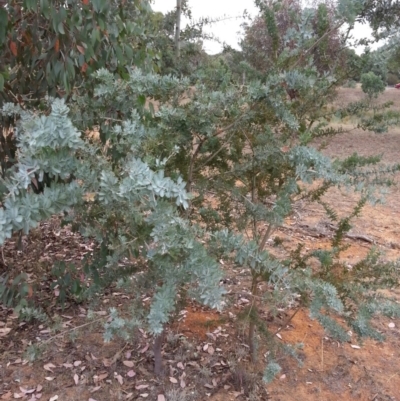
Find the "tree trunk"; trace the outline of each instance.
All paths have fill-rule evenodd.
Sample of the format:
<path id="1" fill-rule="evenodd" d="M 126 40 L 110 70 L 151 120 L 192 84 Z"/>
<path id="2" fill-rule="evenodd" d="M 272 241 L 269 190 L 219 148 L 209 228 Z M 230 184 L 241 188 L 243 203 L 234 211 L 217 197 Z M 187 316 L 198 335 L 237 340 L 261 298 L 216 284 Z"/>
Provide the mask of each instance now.
<path id="1" fill-rule="evenodd" d="M 258 292 L 258 287 L 257 289 L 258 281 L 257 276 L 253 276 L 251 291 L 253 297 L 252 302 L 251 308 L 249 314 L 250 321 L 249 323 L 248 340 L 249 344 L 251 360 L 254 364 L 257 360 L 256 346 L 255 339 L 255 329 L 256 321 L 258 314 L 257 298 Z"/>
<path id="2" fill-rule="evenodd" d="M 164 332 L 162 332 L 162 333 L 155 337 L 154 340 L 153 353 L 154 351 L 154 373 L 158 376 L 162 376 L 163 374 L 162 353 L 162 346 L 163 342 Z"/>
<path id="3" fill-rule="evenodd" d="M 182 0 L 177 0 L 176 20 L 175 39 L 175 53 L 177 61 L 180 57 L 180 45 L 181 47 L 180 40 L 181 20 L 181 13 L 182 9 L 181 4 L 182 6 Z"/>

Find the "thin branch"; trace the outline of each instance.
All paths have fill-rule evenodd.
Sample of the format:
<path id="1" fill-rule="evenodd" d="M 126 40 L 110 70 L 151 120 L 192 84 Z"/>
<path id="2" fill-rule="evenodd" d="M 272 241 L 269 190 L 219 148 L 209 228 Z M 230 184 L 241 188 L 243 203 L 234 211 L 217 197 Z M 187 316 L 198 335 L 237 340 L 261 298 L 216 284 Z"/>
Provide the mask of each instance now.
<path id="1" fill-rule="evenodd" d="M 287 327 L 287 326 L 292 320 L 300 310 L 300 308 L 298 308 L 290 318 L 286 320 L 286 322 L 277 330 L 272 335 L 272 337 L 276 336 L 280 331 Z"/>
<path id="2" fill-rule="evenodd" d="M 270 223 L 267 230 L 262 239 L 259 246 L 259 250 L 260 252 L 264 249 L 265 245 L 271 234 L 273 230 L 273 225 L 274 224 Z"/>
<path id="3" fill-rule="evenodd" d="M 338 24 L 331 29 L 327 31 L 312 45 L 302 54 L 300 56 L 297 60 L 292 67 L 293 68 L 297 67 L 299 63 L 303 60 L 305 56 L 309 53 L 323 40 L 333 32 L 336 30 L 340 29 L 340 27 L 344 25 L 344 22 L 342 22 Z"/>
<path id="4" fill-rule="evenodd" d="M 205 162 L 200 165 L 200 166 L 193 170 L 193 172 L 196 172 L 200 170 L 201 169 L 215 157 L 221 152 L 224 147 L 225 147 L 226 143 L 224 143 L 217 151 L 208 158 L 207 158 Z M 233 137 L 234 133 L 232 133 L 227 140 L 227 143 Z"/>
<path id="5" fill-rule="evenodd" d="M 53 336 L 46 340 L 41 343 L 46 344 L 59 337 L 71 332 L 98 322 L 108 318 L 112 315 L 109 314 L 109 315 L 101 317 L 102 318 L 97 319 L 81 325 L 79 326 L 74 327 L 64 331 L 54 336 Z"/>

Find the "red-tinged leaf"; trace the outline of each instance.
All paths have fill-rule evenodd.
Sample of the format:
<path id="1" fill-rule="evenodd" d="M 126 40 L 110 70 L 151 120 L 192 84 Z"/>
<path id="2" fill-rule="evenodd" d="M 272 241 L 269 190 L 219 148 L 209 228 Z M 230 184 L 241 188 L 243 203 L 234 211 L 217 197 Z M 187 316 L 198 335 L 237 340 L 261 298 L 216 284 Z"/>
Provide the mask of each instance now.
<path id="1" fill-rule="evenodd" d="M 15 57 L 18 55 L 17 44 L 15 42 L 11 41 L 9 46 L 12 53 Z"/>
<path id="2" fill-rule="evenodd" d="M 134 362 L 132 361 L 123 361 L 123 364 L 128 367 L 132 368 L 134 366 Z"/>
<path id="3" fill-rule="evenodd" d="M 89 4 L 89 0 L 82 0 L 82 2 L 84 5 L 88 5 Z"/>
<path id="4" fill-rule="evenodd" d="M 54 48 L 55 52 L 59 52 L 60 47 L 60 43 L 59 39 L 56 39 L 54 46 Z"/>
<path id="5" fill-rule="evenodd" d="M 83 55 L 85 54 L 85 50 L 84 47 L 83 47 L 79 45 L 76 46 L 78 51 Z"/>
<path id="6" fill-rule="evenodd" d="M 10 391 L 6 393 L 1 396 L 1 400 L 7 400 L 11 399 L 12 395 L 12 394 Z"/>

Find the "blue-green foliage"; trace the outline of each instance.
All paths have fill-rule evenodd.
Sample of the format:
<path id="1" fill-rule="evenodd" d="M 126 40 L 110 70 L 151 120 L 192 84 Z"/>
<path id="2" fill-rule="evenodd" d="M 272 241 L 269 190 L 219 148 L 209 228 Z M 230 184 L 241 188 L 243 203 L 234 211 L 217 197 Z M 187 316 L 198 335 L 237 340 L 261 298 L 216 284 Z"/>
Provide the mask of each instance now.
<path id="1" fill-rule="evenodd" d="M 177 295 L 181 287 L 193 283 L 192 295 L 211 307 L 219 307 L 223 290 L 219 286 L 221 275 L 218 264 L 208 256 L 203 245 L 199 243 L 189 223 L 180 217 L 177 208 L 188 209 L 189 196 L 181 176 L 174 180 L 164 174 L 163 161 L 159 161 L 155 171 L 139 158 L 140 146 L 145 130 L 137 115 L 133 111 L 131 120 L 112 128 L 125 140 L 124 155 L 119 164 L 111 164 L 108 158 L 102 154 L 99 145 L 84 141 L 68 116 L 69 109 L 62 100 L 55 100 L 51 102 L 52 112 L 47 116 L 37 116 L 6 105 L 3 113 L 21 113 L 21 122 L 18 128 L 18 162 L 5 182 L 8 191 L 5 195 L 0 210 L 1 244 L 16 230 L 23 229 L 27 233 L 41 221 L 63 211 L 72 220 L 77 218 L 82 234 L 95 237 L 100 243 L 108 245 L 108 253 L 103 266 L 110 271 L 117 271 L 120 260 L 126 256 L 142 254 L 147 260 L 147 265 L 156 281 L 148 290 L 154 293 L 154 300 L 150 307 L 148 318 L 149 330 L 154 333 L 160 333 L 176 306 Z M 45 173 L 54 179 L 52 186 L 45 188 L 42 194 L 36 194 L 29 188 L 42 179 Z M 160 83 L 157 77 L 151 77 L 147 85 Z M 114 225 L 115 232 L 108 224 Z M 84 272 L 90 274 L 90 269 Z"/>

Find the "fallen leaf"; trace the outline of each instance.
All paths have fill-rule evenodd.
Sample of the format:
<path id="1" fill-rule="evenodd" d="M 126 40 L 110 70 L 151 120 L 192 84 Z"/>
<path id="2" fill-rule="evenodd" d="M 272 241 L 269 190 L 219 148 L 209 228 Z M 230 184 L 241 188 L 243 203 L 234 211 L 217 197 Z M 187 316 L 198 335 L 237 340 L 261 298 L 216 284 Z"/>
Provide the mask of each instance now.
<path id="1" fill-rule="evenodd" d="M 186 382 L 183 380 L 180 381 L 180 386 L 181 388 L 185 388 L 186 386 Z"/>
<path id="2" fill-rule="evenodd" d="M 177 379 L 173 377 L 169 377 L 170 382 L 174 384 L 178 383 L 178 380 Z"/>
<path id="3" fill-rule="evenodd" d="M 203 385 L 205 386 L 204 387 L 211 389 L 215 388 L 214 387 L 213 385 L 207 383 Z"/>
<path id="4" fill-rule="evenodd" d="M 145 353 L 148 349 L 149 348 L 149 344 L 146 344 L 146 345 L 143 349 L 139 351 L 141 353 Z"/>
<path id="5" fill-rule="evenodd" d="M 357 345 L 351 345 L 351 348 L 356 349 L 360 349 L 361 347 Z"/>
<path id="6" fill-rule="evenodd" d="M 132 367 L 134 366 L 134 362 L 132 361 L 123 361 L 123 364 L 128 367 Z"/>
<path id="7" fill-rule="evenodd" d="M 215 351 L 213 347 L 211 346 L 209 346 L 207 350 L 207 352 L 211 355 L 213 355 Z"/>
<path id="8" fill-rule="evenodd" d="M 72 368 L 73 366 L 73 365 L 69 363 L 65 363 L 61 366 L 64 366 L 66 368 Z"/>
<path id="9" fill-rule="evenodd" d="M 82 363 L 83 362 L 78 360 L 76 361 L 72 364 L 76 367 L 80 366 Z"/>
<path id="10" fill-rule="evenodd" d="M 0 337 L 6 336 L 11 330 L 11 328 L 0 328 Z"/>
<path id="11" fill-rule="evenodd" d="M 280 339 L 282 339 L 282 337 L 279 332 L 278 334 L 277 332 L 276 336 Z"/>
<path id="12" fill-rule="evenodd" d="M 33 389 L 27 389 L 23 387 L 19 387 L 22 393 L 26 394 L 30 394 L 34 392 L 35 392 L 35 391 L 34 387 Z"/>
<path id="13" fill-rule="evenodd" d="M 392 322 L 388 324 L 388 327 L 391 328 L 395 328 L 395 323 Z"/>
<path id="14" fill-rule="evenodd" d="M 165 401 L 165 396 L 163 394 L 159 394 L 157 400 L 158 401 Z"/>
<path id="15" fill-rule="evenodd" d="M 36 391 L 36 392 L 40 392 L 43 388 L 43 386 L 39 384 L 38 386 L 37 384 Z"/>
<path id="16" fill-rule="evenodd" d="M 14 393 L 13 398 L 17 399 L 22 398 L 26 395 L 22 393 Z"/>
<path id="17" fill-rule="evenodd" d="M 98 377 L 100 381 L 103 380 L 108 377 L 108 373 L 102 373 L 101 375 L 100 373 Z"/>
<path id="18" fill-rule="evenodd" d="M 203 347 L 203 351 L 207 351 L 207 350 L 209 346 L 208 342 L 207 345 L 206 343 Z"/>
<path id="19" fill-rule="evenodd" d="M 111 359 L 108 359 L 104 358 L 103 361 L 102 360 L 104 366 L 106 367 L 110 367 L 112 364 L 113 363 Z"/>
<path id="20" fill-rule="evenodd" d="M 79 383 L 79 377 L 76 373 L 73 377 L 75 384 L 76 385 L 80 384 Z"/>
<path id="21" fill-rule="evenodd" d="M 136 376 L 136 373 L 132 370 L 131 370 L 127 372 L 127 376 L 132 378 L 132 377 Z"/>
<path id="22" fill-rule="evenodd" d="M 183 363 L 182 362 L 178 362 L 177 367 L 181 369 L 182 370 L 184 370 L 185 369 Z"/>
<path id="23" fill-rule="evenodd" d="M 1 399 L 4 400 L 8 400 L 12 397 L 12 393 L 10 391 L 6 393 L 1 396 Z"/>
<path id="24" fill-rule="evenodd" d="M 97 401 L 95 399 L 89 398 L 89 400 L 87 401 Z"/>
<path id="25" fill-rule="evenodd" d="M 115 375 L 115 379 L 120 383 L 118 384 L 123 385 L 123 379 L 121 375 L 117 375 L 116 377 Z"/>
<path id="26" fill-rule="evenodd" d="M 286 374 L 284 374 L 280 376 L 280 380 L 282 380 L 286 379 Z"/>
<path id="27" fill-rule="evenodd" d="M 58 395 L 56 395 L 52 397 L 48 400 L 50 401 L 54 401 L 58 400 Z"/>
<path id="28" fill-rule="evenodd" d="M 101 386 L 96 386 L 98 387 L 95 387 L 89 390 L 90 393 L 93 393 L 101 389 Z"/>
<path id="29" fill-rule="evenodd" d="M 140 394 L 139 396 L 145 398 L 147 398 L 149 394 L 147 393 L 142 393 L 144 394 Z"/>
<path id="30" fill-rule="evenodd" d="M 46 380 L 51 381 L 55 379 L 54 377 L 45 377 Z"/>
<path id="31" fill-rule="evenodd" d="M 57 367 L 53 364 L 51 363 L 47 363 L 49 364 L 44 365 L 44 369 L 48 371 L 53 372 L 53 370 L 51 370 Z"/>
<path id="32" fill-rule="evenodd" d="M 149 385 L 147 384 L 143 384 L 135 386 L 135 389 L 138 390 L 145 389 L 149 387 Z"/>

